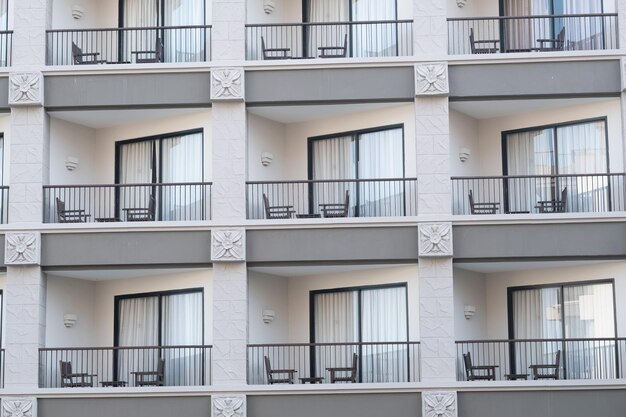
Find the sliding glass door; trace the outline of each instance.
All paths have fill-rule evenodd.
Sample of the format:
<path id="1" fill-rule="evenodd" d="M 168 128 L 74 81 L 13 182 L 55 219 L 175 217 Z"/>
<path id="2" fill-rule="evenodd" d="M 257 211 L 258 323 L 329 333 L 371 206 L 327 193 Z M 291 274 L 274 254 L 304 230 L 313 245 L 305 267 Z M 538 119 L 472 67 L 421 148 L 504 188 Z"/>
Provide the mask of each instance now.
<path id="1" fill-rule="evenodd" d="M 538 340 L 527 347 L 523 341 L 514 345 L 512 358 L 516 370 L 525 373 L 529 363 L 538 364 L 553 363 L 557 352 L 561 352 L 563 376 L 569 379 L 587 379 L 601 375 L 611 378 L 615 376 L 616 366 L 615 341 L 610 339 L 615 337 L 615 321 L 614 288 L 612 280 L 590 283 L 573 283 L 535 287 L 525 287 L 509 289 L 510 338 L 518 340 Z M 604 338 L 609 340 L 587 340 Z"/>
<path id="2" fill-rule="evenodd" d="M 403 126 L 394 126 L 312 138 L 309 138 L 309 180 L 345 180 L 331 183 L 315 183 L 310 190 L 310 211 L 314 212 L 319 204 L 344 202 L 345 192 L 349 190 L 350 200 L 350 216 L 372 217 L 390 215 L 402 215 L 404 211 L 404 183 L 397 181 L 384 182 L 385 179 L 399 179 L 404 177 Z M 378 179 L 382 182 L 371 181 L 355 182 L 356 179 Z"/>
<path id="3" fill-rule="evenodd" d="M 358 377 L 361 382 L 394 382 L 408 381 L 408 346 L 404 344 L 389 345 L 383 343 L 408 341 L 408 325 L 406 284 L 389 286 L 342 289 L 311 292 L 313 326 L 312 343 L 340 344 L 315 348 L 312 356 L 313 366 L 317 376 L 324 376 L 326 368 L 351 366 L 353 352 L 359 355 Z"/>
<path id="4" fill-rule="evenodd" d="M 155 218 L 162 220 L 173 220 L 187 218 L 201 219 L 204 212 L 202 192 L 195 192 L 196 188 L 166 184 L 183 184 L 203 181 L 203 135 L 201 131 L 196 131 L 120 142 L 116 142 L 117 180 L 118 184 L 144 184 L 136 187 L 121 187 L 119 195 L 120 208 L 130 208 L 147 207 L 153 197 L 156 204 Z"/>
<path id="5" fill-rule="evenodd" d="M 566 211 L 603 211 L 611 208 L 609 180 L 607 175 L 591 175 L 608 173 L 608 151 L 606 118 L 592 120 L 566 123 L 557 125 L 503 132 L 503 174 L 513 176 L 527 176 L 527 178 L 510 179 L 505 184 L 507 211 L 533 211 L 538 201 L 561 200 L 564 189 L 567 196 Z"/>
<path id="6" fill-rule="evenodd" d="M 203 350 L 199 348 L 172 348 L 172 346 L 197 346 L 203 344 L 203 294 L 201 289 L 194 290 L 133 295 L 116 297 L 116 346 L 125 347 L 141 347 L 141 349 L 121 349 L 117 356 L 117 379 L 129 378 L 130 372 L 141 371 L 156 371 L 160 359 L 165 360 L 164 385 L 199 385 L 203 378 Z"/>

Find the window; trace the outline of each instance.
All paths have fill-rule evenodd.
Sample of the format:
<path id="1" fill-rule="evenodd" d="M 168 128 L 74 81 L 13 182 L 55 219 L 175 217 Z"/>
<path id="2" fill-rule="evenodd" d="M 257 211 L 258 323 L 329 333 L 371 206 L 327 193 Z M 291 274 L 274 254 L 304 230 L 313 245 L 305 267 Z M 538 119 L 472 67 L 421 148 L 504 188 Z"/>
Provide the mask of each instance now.
<path id="1" fill-rule="evenodd" d="M 559 199 L 563 189 L 567 187 L 567 211 L 601 211 L 610 208 L 610 185 L 607 176 L 593 176 L 584 174 L 605 174 L 609 173 L 608 164 L 607 118 L 580 121 L 502 132 L 503 166 L 503 174 L 513 176 L 525 176 L 526 178 L 511 179 L 504 187 L 508 187 L 507 211 L 532 211 L 537 201 L 553 200 Z"/>
<path id="2" fill-rule="evenodd" d="M 132 347 L 198 346 L 203 344 L 203 289 L 184 290 L 115 296 L 115 346 Z M 165 372 L 165 385 L 190 385 L 183 382 L 190 380 L 199 381 L 195 374 L 198 370 L 194 364 L 201 363 L 202 349 L 154 349 L 122 350 L 118 353 L 116 369 L 119 375 L 127 375 L 137 367 L 136 363 L 148 364 L 148 368 L 155 369 L 159 358 L 164 358 L 166 368 L 171 372 Z M 189 356 L 199 356 L 190 359 Z"/>
<path id="3" fill-rule="evenodd" d="M 351 56 L 362 57 L 397 56 L 397 36 L 398 27 L 394 24 L 386 24 L 325 26 L 319 27 L 313 26 L 309 28 L 309 37 L 312 44 L 311 51 L 316 52 L 318 46 L 328 46 L 328 40 L 333 39 L 336 45 L 340 45 L 340 41 L 347 35 L 351 40 Z M 329 22 L 333 23 L 344 22 L 392 21 L 397 19 L 397 9 L 396 0 L 306 0 L 304 22 Z"/>
<path id="4" fill-rule="evenodd" d="M 405 283 L 392 285 L 313 291 L 310 293 L 311 317 L 311 343 L 350 343 L 340 347 L 334 352 L 317 351 L 317 355 L 312 354 L 312 369 L 316 369 L 317 375 L 323 375 L 326 367 L 336 366 L 336 362 L 349 364 L 353 353 L 357 353 L 361 359 L 361 363 L 371 364 L 366 367 L 359 367 L 359 377 L 362 382 L 408 381 L 408 351 L 406 345 L 368 345 L 367 342 L 408 342 L 407 288 Z M 330 364 L 333 360 L 335 365 Z"/>
<path id="5" fill-rule="evenodd" d="M 309 138 L 309 179 L 314 180 L 398 179 L 404 177 L 404 155 L 403 124 L 385 127 Z M 350 191 L 350 216 L 370 217 L 390 215 L 402 215 L 404 210 L 404 181 L 363 182 L 346 181 L 331 183 L 313 183 L 310 192 L 314 198 L 308 199 L 312 205 L 311 212 L 321 201 L 323 195 L 330 200 L 325 202 L 339 202 L 343 201 L 346 190 Z"/>
<path id="6" fill-rule="evenodd" d="M 614 300 L 614 284 L 612 280 L 594 282 L 557 284 L 535 287 L 523 287 L 509 288 L 508 293 L 509 315 L 509 335 L 511 339 L 528 339 L 551 340 L 544 343 L 540 343 L 534 348 L 546 363 L 552 361 L 557 350 L 561 350 L 564 360 L 565 377 L 572 379 L 585 378 L 590 374 L 601 374 L 604 370 L 591 369 L 596 363 L 614 363 L 616 326 Z M 522 361 L 526 351 L 520 346 L 515 346 L 519 349 L 515 356 L 517 361 Z M 615 372 L 614 367 L 607 366 L 609 372 Z M 603 339 L 610 339 L 585 341 L 580 339 Z"/>
<path id="7" fill-rule="evenodd" d="M 180 184 L 203 182 L 203 135 L 201 130 L 183 132 L 119 142 L 116 143 L 116 184 L 144 184 L 136 187 L 121 187 L 118 199 L 122 208 L 135 207 L 147 207 L 151 196 L 156 200 L 156 218 L 160 220 L 172 220 L 192 218 L 201 219 L 204 215 L 202 187 L 186 187 Z"/>

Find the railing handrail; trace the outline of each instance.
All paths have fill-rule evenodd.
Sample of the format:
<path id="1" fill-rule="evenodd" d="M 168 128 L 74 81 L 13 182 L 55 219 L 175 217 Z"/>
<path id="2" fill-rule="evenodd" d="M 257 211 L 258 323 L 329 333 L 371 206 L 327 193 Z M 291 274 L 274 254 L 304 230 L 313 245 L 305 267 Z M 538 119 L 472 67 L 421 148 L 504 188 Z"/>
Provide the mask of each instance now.
<path id="1" fill-rule="evenodd" d="M 455 341 L 455 344 L 469 344 L 492 343 L 529 343 L 560 342 L 572 342 L 595 341 L 626 341 L 626 337 L 608 337 L 604 338 L 559 338 L 537 339 L 503 339 L 481 340 L 463 340 Z"/>
<path id="2" fill-rule="evenodd" d="M 383 20 L 361 21 L 333 22 L 305 22 L 283 23 L 254 24 L 246 24 L 245 27 L 248 28 L 276 27 L 303 26 L 326 26 L 349 25 L 377 24 L 406 23 L 413 23 L 413 19 L 405 19 L 401 20 Z"/>
<path id="3" fill-rule="evenodd" d="M 478 180 L 485 179 L 483 180 L 494 179 L 514 179 L 537 178 L 560 178 L 583 177 L 594 177 L 613 176 L 617 177 L 626 175 L 625 173 L 595 173 L 591 174 L 563 174 L 541 175 L 523 175 L 489 176 L 452 176 L 450 180 Z"/>
<path id="4" fill-rule="evenodd" d="M 58 351 L 68 351 L 72 350 L 79 351 L 108 350 L 115 350 L 154 349 L 179 349 L 183 348 L 192 349 L 209 348 L 213 348 L 213 345 L 162 345 L 160 346 L 118 346 L 96 347 L 53 347 L 39 348 L 39 352 L 51 351 L 49 352 Z"/>
<path id="5" fill-rule="evenodd" d="M 12 34 L 15 32 L 12 30 L 0 30 L 0 35 L 5 34 Z"/>
<path id="6" fill-rule="evenodd" d="M 583 14 L 579 13 L 577 14 L 532 15 L 516 16 L 495 16 L 473 17 L 461 17 L 447 18 L 447 22 L 458 21 L 465 21 L 488 20 L 521 20 L 545 18 L 554 19 L 562 18 L 583 17 L 616 17 L 619 15 L 616 13 L 599 13 Z"/>
<path id="7" fill-rule="evenodd" d="M 264 344 L 247 344 L 248 349 L 249 348 L 276 347 L 306 347 L 329 346 L 367 346 L 374 345 L 372 346 L 381 345 L 418 345 L 421 343 L 418 341 L 393 341 L 391 342 L 347 342 L 327 343 L 329 342 L 321 343 L 286 343 Z"/>
<path id="8" fill-rule="evenodd" d="M 95 187 L 137 187 L 170 186 L 179 186 L 202 185 L 212 185 L 212 182 L 184 182 L 180 183 L 140 183 L 118 184 L 86 184 L 64 185 L 43 185 L 43 189 L 64 188 L 72 188 Z"/>
<path id="9" fill-rule="evenodd" d="M 365 179 L 338 179 L 316 180 L 296 180 L 274 181 L 246 181 L 246 185 L 260 185 L 283 184 L 303 184 L 326 183 L 335 183 L 358 182 L 371 182 L 394 181 L 415 181 L 418 179 L 415 177 L 406 177 L 402 178 L 387 178 Z"/>
<path id="10" fill-rule="evenodd" d="M 135 27 L 99 28 L 90 28 L 68 29 L 52 29 L 46 30 L 46 33 L 60 33 L 83 32 L 111 31 L 127 31 L 150 30 L 162 30 L 185 29 L 193 29 L 212 28 L 212 25 L 183 25 L 181 26 L 157 26 Z"/>

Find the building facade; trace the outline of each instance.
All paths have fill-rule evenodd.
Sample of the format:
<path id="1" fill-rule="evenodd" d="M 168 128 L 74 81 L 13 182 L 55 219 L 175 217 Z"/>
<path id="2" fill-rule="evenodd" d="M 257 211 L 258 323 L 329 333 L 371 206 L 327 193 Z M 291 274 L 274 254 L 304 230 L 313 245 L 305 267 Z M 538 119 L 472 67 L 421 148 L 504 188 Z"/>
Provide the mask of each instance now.
<path id="1" fill-rule="evenodd" d="M 626 312 L 621 300 L 626 293 L 625 68 L 626 2 L 561 0 L 0 0 L 0 196 L 1 272 L 1 410 L 4 417 L 144 416 L 281 417 L 298 416 L 447 417 L 620 415 L 625 406 Z"/>

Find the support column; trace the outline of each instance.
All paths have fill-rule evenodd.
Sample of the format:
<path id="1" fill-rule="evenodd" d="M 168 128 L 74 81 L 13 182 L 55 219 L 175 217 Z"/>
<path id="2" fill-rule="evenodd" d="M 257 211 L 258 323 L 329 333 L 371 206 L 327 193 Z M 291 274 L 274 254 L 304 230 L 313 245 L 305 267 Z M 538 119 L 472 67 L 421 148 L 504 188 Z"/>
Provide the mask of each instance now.
<path id="1" fill-rule="evenodd" d="M 433 59 L 443 59 L 447 54 L 447 0 L 413 0 L 413 54 L 421 59 L 424 58 Z"/>
<path id="2" fill-rule="evenodd" d="M 212 18 L 212 30 L 211 34 L 212 42 L 212 61 L 225 61 L 232 65 L 233 61 L 241 61 L 245 59 L 245 35 L 246 13 L 246 0 L 212 0 L 213 13 Z"/>
<path id="3" fill-rule="evenodd" d="M 7 268 L 6 311 L 5 366 L 5 389 L 32 389 L 38 387 L 39 355 L 39 348 L 45 347 L 46 285 L 46 279 L 39 266 L 40 254 L 40 235 L 36 233 L 9 233 L 5 235 L 5 257 Z"/>
<path id="4" fill-rule="evenodd" d="M 618 15 L 617 20 L 617 28 L 615 29 L 619 31 L 617 38 L 619 43 L 619 49 L 626 49 L 626 0 L 617 0 L 617 11 Z"/>

